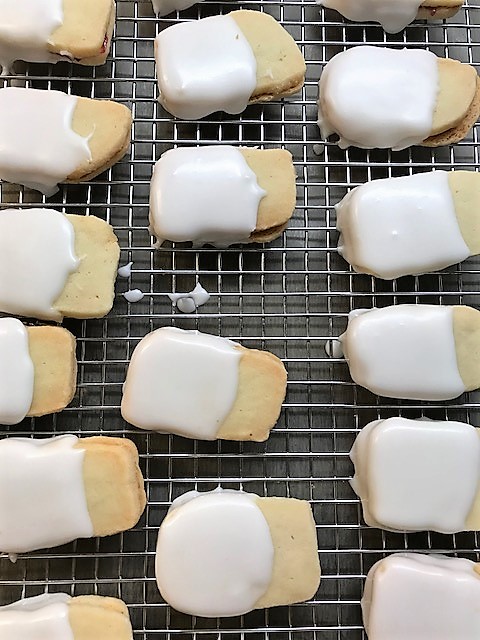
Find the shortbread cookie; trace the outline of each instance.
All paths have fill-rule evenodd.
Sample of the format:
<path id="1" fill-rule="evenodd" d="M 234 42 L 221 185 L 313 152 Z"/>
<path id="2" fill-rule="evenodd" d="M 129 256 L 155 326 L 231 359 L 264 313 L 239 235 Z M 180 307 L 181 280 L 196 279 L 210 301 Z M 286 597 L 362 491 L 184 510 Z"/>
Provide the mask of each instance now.
<path id="1" fill-rule="evenodd" d="M 90 640 L 97 638 L 104 640 L 133 640 L 133 634 L 127 607 L 123 601 L 115 598 L 96 596 L 86 596 L 72 597 L 64 593 L 51 593 L 24 599 L 6 606 L 0 607 L 0 634 L 5 640 L 10 639 L 44 638 L 57 639 Z"/>
<path id="2" fill-rule="evenodd" d="M 347 330 L 340 338 L 341 343 L 353 380 L 376 394 L 396 398 L 419 400 L 448 400 L 480 387 L 480 312 L 470 307 L 461 306 L 407 305 L 400 305 L 381 309 L 357 310 L 350 315 Z"/>
<path id="3" fill-rule="evenodd" d="M 416 144 L 427 146 L 439 146 L 456 142 L 464 138 L 480 114 L 480 84 L 475 67 L 453 60 L 439 58 L 429 51 L 414 49 L 395 50 L 383 47 L 357 46 L 336 55 L 324 68 L 319 84 L 319 124 L 323 138 L 335 133 L 340 137 L 338 143 L 341 148 L 352 146 L 363 148 L 390 148 L 400 150 Z"/>
<path id="4" fill-rule="evenodd" d="M 375 180 L 353 189 L 337 206 L 337 228 L 340 232 L 338 251 L 357 272 L 370 274 L 383 279 L 392 279 L 407 275 L 417 275 L 441 269 L 460 262 L 472 255 L 480 253 L 480 227 L 477 214 L 480 203 L 480 173 L 461 171 L 451 172 L 437 171 L 404 177 Z"/>
<path id="5" fill-rule="evenodd" d="M 368 573 L 362 601 L 363 620 L 369 640 L 409 639 L 414 640 L 477 640 L 480 627 L 480 613 L 478 605 L 480 597 L 480 564 L 461 558 L 410 553 L 393 554 L 377 562 Z"/>
<path id="6" fill-rule="evenodd" d="M 113 0 L 0 0 L 0 63 L 7 72 L 14 61 L 19 60 L 30 62 L 55 62 L 66 60 L 85 65 L 99 65 L 104 63 L 109 52 L 115 19 L 115 4 Z"/>
<path id="7" fill-rule="evenodd" d="M 231 146 L 210 146 L 202 148 L 176 148 L 164 153 L 154 168 L 150 192 L 150 227 L 160 242 L 167 240 L 176 242 L 191 241 L 196 245 L 211 244 L 218 246 L 226 246 L 237 243 L 266 242 L 278 237 L 286 227 L 295 207 L 296 199 L 296 176 L 291 155 L 288 151 L 279 149 L 269 150 L 238 148 Z"/>
<path id="8" fill-rule="evenodd" d="M 70 403 L 75 393 L 76 385 L 77 365 L 75 353 L 76 343 L 74 336 L 68 330 L 58 327 L 25 327 L 19 320 L 11 318 L 0 318 L 0 424 L 10 425 L 19 423 L 26 417 L 40 416 L 60 411 Z"/>
<path id="9" fill-rule="evenodd" d="M 241 615 L 255 609 L 291 604 L 312 598 L 318 588 L 320 575 L 315 524 L 308 502 L 285 498 L 262 498 L 250 493 L 218 490 L 206 493 L 190 492 L 175 500 L 160 528 L 156 554 L 156 578 L 162 597 L 175 609 L 192 615 L 208 617 L 225 617 Z"/>
<path id="10" fill-rule="evenodd" d="M 147 335 L 136 348 L 132 356 L 123 390 L 121 409 L 123 418 L 139 428 L 177 434 L 186 437 L 207 440 L 219 439 L 265 441 L 277 421 L 285 395 L 287 374 L 281 361 L 270 352 L 248 349 L 225 338 L 168 327 L 164 327 Z"/>
<path id="11" fill-rule="evenodd" d="M 64 544 L 78 538 L 111 535 L 131 528 L 138 522 L 146 503 L 143 480 L 138 464 L 138 453 L 134 444 L 129 440 L 118 438 L 94 437 L 79 440 L 76 436 L 68 435 L 44 440 L 35 440 L 23 438 L 8 438 L 0 441 L 0 484 L 3 488 L 0 498 L 0 551 L 10 553 L 20 553 Z"/>
<path id="12" fill-rule="evenodd" d="M 419 0 L 316 0 L 319 4 L 327 8 L 335 9 L 345 17 L 351 20 L 359 22 L 379 22 L 387 33 L 398 33 L 417 18 L 422 19 L 443 19 L 454 16 L 462 7 L 462 2 L 458 0 L 427 0 L 423 3 Z"/>
<path id="13" fill-rule="evenodd" d="M 161 105 L 176 117 L 184 119 L 198 119 L 217 111 L 237 114 L 243 111 L 249 103 L 264 102 L 294 94 L 303 87 L 306 69 L 304 58 L 294 40 L 271 15 L 255 11 L 239 10 L 226 15 L 209 17 L 197 21 L 180 23 L 163 30 L 157 37 L 155 42 L 159 97 Z"/>
<path id="14" fill-rule="evenodd" d="M 78 318 L 93 318 L 106 316 L 113 304 L 114 287 L 120 251 L 117 239 L 110 224 L 92 216 L 66 215 L 54 210 L 40 209 L 7 209 L 0 212 L 0 311 L 8 313 L 50 320 L 61 321 L 64 316 Z"/>
<path id="15" fill-rule="evenodd" d="M 116 102 L 77 97 L 60 92 L 11 87 L 0 89 L 0 137 L 2 141 L 0 152 L 0 179 L 20 184 L 40 191 L 46 195 L 51 195 L 56 192 L 58 183 L 65 182 L 77 183 L 91 179 L 109 168 L 124 156 L 129 147 L 132 116 L 128 108 Z"/>
<path id="16" fill-rule="evenodd" d="M 370 526 L 395 531 L 419 531 L 430 530 L 451 534 L 463 531 L 480 529 L 480 430 L 468 424 L 452 421 L 410 420 L 398 417 L 375 421 L 365 426 L 357 437 L 350 454 L 356 472 L 351 485 L 361 499 L 365 522 Z"/>

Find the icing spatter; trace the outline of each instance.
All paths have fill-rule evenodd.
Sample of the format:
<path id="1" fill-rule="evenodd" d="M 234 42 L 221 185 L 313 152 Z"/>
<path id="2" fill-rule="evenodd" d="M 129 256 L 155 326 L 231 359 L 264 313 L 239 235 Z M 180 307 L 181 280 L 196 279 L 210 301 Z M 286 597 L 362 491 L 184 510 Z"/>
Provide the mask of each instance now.
<path id="1" fill-rule="evenodd" d="M 466 390 L 458 369 L 453 328 L 453 307 L 429 305 L 399 305 L 380 309 L 374 309 L 350 316 L 347 330 L 340 338 L 352 378 L 358 384 L 379 395 L 396 398 L 419 400 L 446 400 L 456 398 Z"/>
<path id="2" fill-rule="evenodd" d="M 414 640 L 476 640 L 480 632 L 480 576 L 477 564 L 469 560 L 439 555 L 429 555 L 407 553 L 392 555 L 376 563 L 368 573 L 362 603 L 363 618 L 369 640 L 403 640 L 407 638 Z"/>
<path id="3" fill-rule="evenodd" d="M 241 351 L 238 344 L 227 339 L 194 331 L 185 331 L 170 327 L 164 327 L 147 335 L 136 348 L 132 356 L 124 386 L 121 408 L 123 418 L 132 424 L 143 429 L 174 433 L 185 437 L 214 440 L 219 428 L 233 406 L 237 393 Z"/>
<path id="4" fill-rule="evenodd" d="M 71 599 L 67 594 L 59 593 L 53 593 L 25 599 L 0 608 L 0 637 L 4 640 L 39 640 L 45 638 L 49 640 L 74 640 L 74 634 L 69 621 L 69 603 Z"/>
<path id="5" fill-rule="evenodd" d="M 46 91 L 27 88 L 7 87 L 0 90 L 0 179 L 24 185 L 50 196 L 57 191 L 58 183 L 62 182 L 84 162 L 91 160 L 91 154 L 87 139 L 74 132 L 72 128 L 73 115 L 77 104 L 78 97 L 51 90 Z"/>
<path id="6" fill-rule="evenodd" d="M 471 253 L 462 235 L 457 219 L 453 197 L 449 187 L 448 172 L 438 171 L 410 176 L 372 181 L 354 189 L 337 205 L 337 229 L 341 232 L 338 248 L 339 252 L 353 267 L 358 272 L 369 273 L 384 279 L 392 279 L 406 275 L 415 275 L 441 269 L 465 260 Z"/>
<path id="7" fill-rule="evenodd" d="M 132 289 L 134 290 L 129 290 L 123 293 L 124 298 L 130 303 L 136 303 L 142 300 L 145 296 L 144 292 L 139 289 Z"/>
<path id="8" fill-rule="evenodd" d="M 154 12 L 158 17 L 162 17 L 167 15 L 175 11 L 181 11 L 190 7 L 199 2 L 204 0 L 152 0 Z"/>
<path id="9" fill-rule="evenodd" d="M 21 438 L 8 438 L 0 441 L 0 523 L 0 552 L 19 553 L 60 545 L 76 539 L 93 536 L 93 526 L 88 512 L 83 475 L 84 450 L 75 447 L 79 438 L 69 435 L 43 440 L 37 440 Z"/>
<path id="10" fill-rule="evenodd" d="M 169 240 L 178 242 L 191 241 L 198 245 L 209 243 L 219 246 L 227 246 L 234 243 L 246 242 L 256 227 L 259 203 L 266 194 L 259 186 L 255 172 L 251 169 L 239 149 L 232 146 L 212 146 L 201 148 L 180 148 L 170 150 L 163 154 L 154 167 L 150 192 L 150 224 L 153 232 L 160 241 Z"/>
<path id="11" fill-rule="evenodd" d="M 27 414 L 32 403 L 34 384 L 34 366 L 30 356 L 28 334 L 24 325 L 18 320 L 11 318 L 0 318 L 0 424 L 11 425 L 21 422 Z"/>
<path id="12" fill-rule="evenodd" d="M 324 139 L 336 132 L 340 138 L 338 143 L 341 148 L 352 146 L 363 148 L 388 148 L 400 150 L 424 141 L 431 133 L 439 86 L 437 57 L 427 50 L 409 49 L 396 50 L 383 47 L 356 46 L 333 57 L 324 68 L 319 83 L 319 126 Z"/>
<path id="13" fill-rule="evenodd" d="M 397 33 L 401 31 L 416 18 L 422 0 L 328 0 L 317 0 L 317 3 L 327 8 L 335 9 L 345 17 L 353 21 L 362 22 L 379 22 L 387 33 Z"/>
<path id="14" fill-rule="evenodd" d="M 20 210 L 9 209 L 0 211 L 0 311 L 50 320 L 61 320 L 61 314 L 53 306 L 65 287 L 69 275 L 78 269 L 79 261 L 75 254 L 75 234 L 73 226 L 65 215 L 55 210 L 39 209 Z"/>
<path id="15" fill-rule="evenodd" d="M 117 273 L 118 271 L 118 276 L 124 278 L 129 278 L 131 275 L 132 267 L 133 263 L 132 261 L 128 263 L 119 267 Z"/>
<path id="16" fill-rule="evenodd" d="M 167 294 L 175 307 L 183 313 L 192 313 L 199 307 L 209 301 L 210 295 L 199 282 L 197 284 L 193 290 L 187 293 L 183 293 Z"/>
<path id="17" fill-rule="evenodd" d="M 163 30 L 156 38 L 156 60 L 160 102 L 164 108 L 178 118 L 187 119 L 198 119 L 220 110 L 233 114 L 241 113 L 246 107 L 256 87 L 256 60 L 253 52 L 241 29 L 230 15 L 208 17 L 197 21 L 180 23 Z"/>
<path id="18" fill-rule="evenodd" d="M 268 523 L 257 503 L 257 495 L 232 491 L 215 491 L 199 494 L 194 492 L 181 497 L 180 502 L 174 502 L 159 530 L 156 554 L 156 578 L 162 597 L 175 609 L 193 615 L 209 617 L 223 617 L 241 615 L 252 610 L 259 599 L 266 591 L 272 579 L 274 550 Z"/>
<path id="19" fill-rule="evenodd" d="M 480 480 L 480 439 L 478 430 L 466 423 L 423 420 L 413 420 L 398 417 L 385 420 L 377 420 L 365 426 L 357 437 L 350 455 L 355 467 L 355 475 L 351 483 L 353 488 L 362 501 L 364 519 L 368 525 L 395 531 L 415 531 L 432 530 L 444 533 L 455 533 L 468 529 L 468 517 L 473 507 Z"/>
<path id="20" fill-rule="evenodd" d="M 63 24 L 64 16 L 62 0 L 1 0 L 0 5 L 0 65 L 7 71 L 15 60 L 23 60 L 29 62 L 56 62 L 62 59 L 69 59 L 71 56 L 62 56 L 49 52 L 48 44 L 53 33 Z"/>

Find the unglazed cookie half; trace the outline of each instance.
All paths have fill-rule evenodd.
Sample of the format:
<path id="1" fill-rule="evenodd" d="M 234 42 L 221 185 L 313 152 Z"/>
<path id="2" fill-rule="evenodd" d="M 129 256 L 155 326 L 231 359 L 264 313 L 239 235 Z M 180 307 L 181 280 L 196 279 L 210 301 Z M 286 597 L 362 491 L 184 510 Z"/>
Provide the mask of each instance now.
<path id="1" fill-rule="evenodd" d="M 309 503 L 301 500 L 282 498 L 262 498 L 250 493 L 217 490 L 209 493 L 189 492 L 174 501 L 159 531 L 156 556 L 156 578 L 162 597 L 174 608 L 188 614 L 207 617 L 225 617 L 242 615 L 254 609 L 292 604 L 312 598 L 318 588 L 320 575 L 315 524 Z"/>
<path id="2" fill-rule="evenodd" d="M 287 374 L 281 361 L 270 352 L 248 349 L 227 339 L 192 331 L 185 331 L 170 327 L 164 327 L 147 335 L 136 348 L 132 356 L 123 390 L 121 409 L 123 418 L 128 422 L 140 428 L 205 440 L 219 439 L 245 441 L 265 441 L 277 421 L 285 395 Z"/>
<path id="3" fill-rule="evenodd" d="M 381 309 L 357 310 L 350 315 L 347 329 L 340 339 L 353 381 L 377 394 L 388 397 L 417 400 L 448 400 L 480 387 L 480 312 L 470 307 L 461 306 L 407 305 L 400 305 Z"/>
<path id="4" fill-rule="evenodd" d="M 26 88 L 9 87 L 0 89 L 0 135 L 2 142 L 0 153 L 0 179 L 13 182 L 38 190 L 47 195 L 55 194 L 59 183 L 66 182 L 76 183 L 92 179 L 113 165 L 124 156 L 129 147 L 132 116 L 128 108 L 116 102 L 77 97 L 56 91 L 46 91 Z"/>
<path id="5" fill-rule="evenodd" d="M 395 531 L 419 531 L 430 530 L 448 534 L 480 529 L 480 430 L 468 424 L 453 421 L 411 420 L 399 417 L 375 421 L 365 426 L 357 437 L 350 454 L 356 472 L 351 485 L 361 499 L 365 522 L 370 526 Z"/>
<path id="6" fill-rule="evenodd" d="M 7 209 L 0 212 L 0 310 L 6 313 L 59 321 L 64 317 L 85 318 L 104 317 L 110 310 L 113 303 L 115 281 L 120 251 L 117 238 L 109 224 L 95 217 L 64 214 L 54 210 L 40 209 L 19 210 Z"/>
<path id="7" fill-rule="evenodd" d="M 127 607 L 123 601 L 115 598 L 96 596 L 86 596 L 72 597 L 63 593 L 51 593 L 24 599 L 6 606 L 0 607 L 0 629 L 6 638 L 28 638 L 33 637 L 52 638 L 72 638 L 76 640 L 89 640 L 100 637 L 105 640 L 133 640 L 133 634 Z"/>
<path id="8" fill-rule="evenodd" d="M 338 134 L 340 147 L 356 146 L 362 148 L 390 148 L 400 150 L 415 144 L 430 146 L 440 146 L 457 142 L 464 138 L 477 119 L 480 112 L 480 85 L 475 67 L 454 60 L 437 58 L 432 52 L 416 49 L 395 50 L 382 47 L 360 46 L 349 49 L 333 57 L 323 70 L 319 85 L 319 125 L 323 136 L 327 137 L 334 133 Z"/>
<path id="9" fill-rule="evenodd" d="M 133 527 L 138 521 L 144 509 L 146 501 L 142 477 L 138 464 L 138 453 L 134 444 L 128 440 L 117 438 L 94 437 L 80 440 L 75 436 L 66 435 L 44 440 L 17 438 L 3 439 L 0 443 L 0 475 L 4 490 L 0 497 L 0 513 L 2 524 L 0 535 L 0 548 L 2 552 L 21 553 L 64 544 L 78 538 L 112 535 Z"/>
<path id="10" fill-rule="evenodd" d="M 480 206 L 480 174 L 473 172 L 461 171 L 451 172 L 437 171 L 402 177 L 371 181 L 354 189 L 337 205 L 337 228 L 340 232 L 338 251 L 357 272 L 370 274 L 383 279 L 392 279 L 407 275 L 417 275 L 445 268 L 480 252 L 480 228 L 478 220 L 478 213 Z"/>
<path id="11" fill-rule="evenodd" d="M 193 22 L 186 22 L 169 27 L 160 33 L 155 42 L 160 104 L 168 111 L 179 118 L 188 119 L 198 119 L 220 110 L 235 114 L 242 112 L 249 103 L 264 102 L 294 94 L 303 86 L 306 69 L 304 58 L 294 40 L 271 15 L 255 11 L 241 10 L 224 15 L 206 18 Z M 185 47 L 185 41 L 189 41 L 189 48 Z"/>
<path id="12" fill-rule="evenodd" d="M 267 242 L 279 236 L 286 227 L 295 207 L 296 199 L 296 176 L 291 155 L 288 151 L 279 149 L 267 150 L 240 148 L 229 146 L 211 146 L 202 148 L 178 148 L 166 152 L 155 165 L 150 190 L 150 228 L 160 242 L 167 240 L 178 242 L 191 241 L 196 245 L 209 244 L 224 246 L 236 243 Z"/>

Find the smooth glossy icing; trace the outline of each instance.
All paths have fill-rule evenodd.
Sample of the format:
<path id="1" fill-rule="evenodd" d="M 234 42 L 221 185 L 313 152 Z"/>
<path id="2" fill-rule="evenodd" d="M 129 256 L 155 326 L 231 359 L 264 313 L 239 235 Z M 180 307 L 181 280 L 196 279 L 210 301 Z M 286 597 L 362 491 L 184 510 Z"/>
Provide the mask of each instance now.
<path id="1" fill-rule="evenodd" d="M 354 189 L 337 205 L 337 228 L 340 232 L 338 251 L 358 272 L 369 273 L 385 279 L 392 279 L 405 275 L 415 275 L 440 269 L 462 261 L 470 255 L 470 251 L 462 235 L 457 219 L 453 197 L 449 187 L 448 172 L 438 171 L 410 176 L 371 181 Z"/>
<path id="2" fill-rule="evenodd" d="M 411 49 L 396 50 L 383 47 L 356 46 L 333 57 L 323 70 L 319 84 L 319 124 L 323 138 L 335 133 L 341 138 L 338 143 L 341 148 L 352 146 L 363 148 L 390 148 L 400 150 L 424 141 L 431 133 L 439 86 L 437 57 L 427 50 Z"/>
<path id="3" fill-rule="evenodd" d="M 0 5 L 0 64 L 3 68 L 8 70 L 13 62 L 17 60 L 23 60 L 29 62 L 56 62 L 63 57 L 49 52 L 47 47 L 51 36 L 63 23 L 64 16 L 62 0 L 1 0 Z"/>
<path id="4" fill-rule="evenodd" d="M 192 313 L 199 307 L 209 301 L 210 295 L 202 285 L 198 282 L 194 289 L 187 293 L 183 293 L 167 294 L 175 307 L 183 313 Z"/>
<path id="5" fill-rule="evenodd" d="M 94 536 L 93 526 L 88 512 L 83 475 L 84 449 L 74 448 L 79 439 L 72 434 L 44 440 L 37 440 L 22 438 L 7 438 L 0 441 L 0 523 L 0 552 L 19 553 L 60 545 L 78 538 Z"/>
<path id="6" fill-rule="evenodd" d="M 425 420 L 412 420 L 397 417 L 384 420 L 377 420 L 365 426 L 357 437 L 350 455 L 355 467 L 355 474 L 351 485 L 362 501 L 365 522 L 369 525 L 391 530 L 404 531 L 434 530 L 444 533 L 455 533 L 468 529 L 467 520 L 474 504 L 480 481 L 480 439 L 478 430 L 466 423 Z"/>
<path id="7" fill-rule="evenodd" d="M 418 400 L 444 400 L 456 398 L 466 390 L 458 369 L 453 328 L 453 307 L 429 305 L 399 305 L 380 309 L 372 309 L 350 317 L 347 330 L 340 338 L 353 380 L 376 394 L 389 397 Z"/>
<path id="8" fill-rule="evenodd" d="M 0 424 L 11 425 L 21 422 L 26 416 L 32 403 L 34 386 L 34 366 L 29 353 L 29 342 L 27 330 L 19 320 L 11 318 L 0 318 Z"/>
<path id="9" fill-rule="evenodd" d="M 220 110 L 233 114 L 241 113 L 246 107 L 256 87 L 256 61 L 253 51 L 234 18 L 228 15 L 214 16 L 191 22 L 185 22 L 174 25 L 162 31 L 156 38 L 156 57 L 159 92 L 159 101 L 165 109 L 177 117 L 185 119 L 198 119 Z"/>
<path id="10" fill-rule="evenodd" d="M 123 293 L 124 298 L 130 303 L 136 303 L 140 301 L 144 298 L 145 294 L 144 292 L 137 288 L 136 289 L 130 290 L 127 291 Z"/>
<path id="11" fill-rule="evenodd" d="M 160 528 L 156 554 L 156 578 L 162 597 L 175 609 L 193 615 L 212 617 L 222 617 L 240 615 L 252 610 L 259 599 L 266 591 L 272 579 L 274 550 L 268 523 L 257 503 L 257 496 L 237 491 L 215 491 L 201 494 L 192 492 L 175 501 Z"/>
<path id="12" fill-rule="evenodd" d="M 181 11 L 190 7 L 199 2 L 204 0 L 152 0 L 153 8 L 155 13 L 160 17 L 166 16 L 174 11 Z"/>
<path id="13" fill-rule="evenodd" d="M 78 269 L 79 261 L 75 254 L 75 234 L 73 226 L 65 215 L 54 210 L 40 209 L 19 210 L 15 209 L 0 210 L 0 311 L 51 320 L 61 320 L 61 314 L 54 308 L 54 304 L 64 289 L 69 275 Z"/>
<path id="14" fill-rule="evenodd" d="M 5 640 L 74 640 L 74 635 L 69 620 L 69 603 L 72 597 L 62 593 L 53 593 L 25 599 L 0 608 L 0 639 Z"/>
<path id="15" fill-rule="evenodd" d="M 132 275 L 131 274 L 133 262 L 132 261 L 128 263 L 119 267 L 117 271 L 118 272 L 118 276 L 124 278 L 128 278 Z"/>
<path id="16" fill-rule="evenodd" d="M 219 428 L 233 406 L 237 394 L 240 360 L 242 355 L 240 345 L 227 339 L 194 331 L 185 331 L 170 327 L 164 327 L 147 335 L 136 348 L 131 359 L 124 388 L 121 408 L 124 419 L 140 428 L 174 433 L 187 437 L 208 440 L 215 439 Z"/>
<path id="17" fill-rule="evenodd" d="M 256 174 L 249 166 L 239 149 L 231 146 L 211 146 L 202 148 L 179 148 L 170 150 L 163 154 L 154 167 L 150 193 L 150 224 L 153 232 L 160 241 L 169 240 L 178 242 L 191 241 L 198 245 L 207 243 L 224 246 L 239 242 L 247 242 L 256 227 L 259 202 L 267 193 L 259 187 Z"/>
<path id="18" fill-rule="evenodd" d="M 397 33 L 401 31 L 416 18 L 422 0 L 317 0 L 318 3 L 324 7 L 334 9 L 350 20 L 361 22 L 366 22 L 371 21 L 380 23 L 386 32 L 391 33 Z"/>
<path id="19" fill-rule="evenodd" d="M 362 602 L 363 618 L 369 640 L 477 640 L 480 632 L 480 582 L 479 565 L 466 559 L 442 556 L 408 553 L 392 555 L 376 563 L 368 573 Z"/>
<path id="20" fill-rule="evenodd" d="M 92 159 L 87 139 L 72 131 L 72 121 L 78 98 L 61 92 L 50 90 L 46 91 L 27 88 L 7 87 L 0 90 L 0 179 L 20 184 L 40 191 L 46 195 L 51 195 L 56 192 L 58 183 L 62 182 L 78 167 L 85 161 Z"/>

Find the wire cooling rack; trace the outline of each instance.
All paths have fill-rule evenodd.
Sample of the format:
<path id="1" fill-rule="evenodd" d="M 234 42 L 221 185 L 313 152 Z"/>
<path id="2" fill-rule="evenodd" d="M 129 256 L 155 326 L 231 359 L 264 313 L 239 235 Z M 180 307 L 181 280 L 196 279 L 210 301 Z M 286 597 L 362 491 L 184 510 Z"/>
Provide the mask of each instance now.
<path id="1" fill-rule="evenodd" d="M 325 341 L 343 332 L 350 309 L 411 302 L 478 304 L 480 260 L 471 258 L 463 266 L 435 274 L 387 283 L 352 273 L 337 254 L 334 205 L 352 187 L 372 178 L 402 175 L 434 168 L 478 169 L 479 163 L 478 129 L 455 147 L 433 150 L 418 148 L 402 152 L 339 150 L 334 144 L 320 144 L 316 121 L 317 82 L 324 63 L 347 46 L 364 43 L 428 47 L 437 53 L 480 64 L 480 6 L 471 0 L 453 20 L 428 26 L 419 22 L 398 36 L 386 36 L 379 27 L 348 24 L 332 11 L 321 10 L 312 2 L 299 0 L 244 2 L 240 6 L 269 12 L 283 23 L 300 45 L 308 62 L 307 81 L 301 94 L 286 101 L 249 107 L 239 119 L 217 114 L 200 122 L 173 121 L 157 103 L 153 46 L 155 33 L 178 19 L 155 20 L 149 1 L 118 0 L 118 20 L 108 64 L 95 70 L 69 65 L 16 65 L 14 74 L 3 79 L 4 83 L 56 89 L 90 97 L 113 98 L 132 107 L 134 115 L 132 154 L 89 185 L 65 186 L 47 203 L 61 210 L 95 215 L 112 223 L 122 246 L 122 263 L 134 260 L 131 279 L 118 281 L 114 309 L 106 319 L 64 323 L 78 338 L 79 382 L 74 404 L 61 414 L 24 422 L 20 427 L 5 429 L 0 435 L 105 434 L 130 437 L 139 448 L 148 495 L 148 507 L 138 526 L 123 534 L 104 539 L 79 541 L 56 549 L 20 556 L 16 564 L 0 556 L 0 599 L 2 603 L 48 591 L 64 591 L 76 595 L 90 593 L 122 597 L 128 603 L 137 640 L 241 640 L 334 640 L 358 640 L 363 637 L 359 604 L 365 572 L 385 553 L 408 549 L 456 552 L 475 559 L 479 551 L 477 534 L 391 534 L 368 528 L 362 523 L 360 506 L 347 481 L 353 471 L 347 454 L 359 429 L 372 419 L 394 415 L 468 420 L 479 425 L 480 396 L 473 392 L 449 404 L 387 402 L 352 384 L 344 361 L 326 358 Z M 157 530 L 173 498 L 190 489 L 209 490 L 219 485 L 244 489 L 268 496 L 290 496 L 310 500 L 314 509 L 323 577 L 319 591 L 311 602 L 219 621 L 195 619 L 172 610 L 162 602 L 154 581 L 154 555 Z M 266 444 L 191 441 L 129 428 L 119 416 L 121 389 L 131 352 L 141 337 L 154 328 L 170 324 L 230 337 L 250 347 L 267 348 L 283 359 L 289 371 L 288 394 L 280 422 Z M 147 229 L 149 182 L 154 161 L 173 145 L 213 143 L 283 146 L 293 153 L 298 176 L 298 205 L 288 231 L 271 245 L 215 250 L 165 246 L 156 251 Z M 193 315 L 175 313 L 166 293 L 190 291 L 198 280 L 213 294 L 210 302 Z M 32 206 L 45 201 L 37 193 L 3 184 L 2 205 Z M 238 4 L 207 2 L 183 13 L 181 19 L 195 19 L 237 8 Z M 145 291 L 143 301 L 129 305 L 121 294 L 130 287 Z"/>

